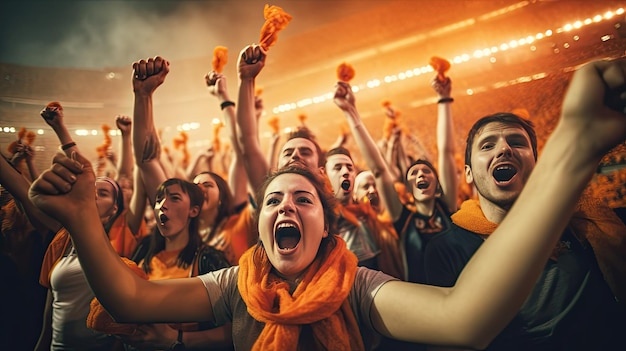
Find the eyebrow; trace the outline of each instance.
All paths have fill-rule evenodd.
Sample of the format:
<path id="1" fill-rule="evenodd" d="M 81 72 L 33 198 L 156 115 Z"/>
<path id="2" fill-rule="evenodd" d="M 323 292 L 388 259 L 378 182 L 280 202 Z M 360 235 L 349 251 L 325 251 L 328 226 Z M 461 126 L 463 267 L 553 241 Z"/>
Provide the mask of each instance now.
<path id="1" fill-rule="evenodd" d="M 314 195 L 312 192 L 305 190 L 298 190 L 294 191 L 294 194 L 303 194 L 301 193 L 307 194 L 314 197 Z M 266 198 L 271 195 L 283 195 L 285 194 L 281 191 L 275 191 L 267 194 L 265 197 Z"/>
<path id="2" fill-rule="evenodd" d="M 513 139 L 514 140 L 521 140 L 528 141 L 527 137 L 522 131 L 506 135 L 503 137 L 507 140 Z M 476 143 L 479 145 L 482 143 L 489 141 L 492 141 L 498 138 L 500 134 L 498 133 L 494 133 L 492 134 L 488 134 L 485 136 L 477 139 Z"/>

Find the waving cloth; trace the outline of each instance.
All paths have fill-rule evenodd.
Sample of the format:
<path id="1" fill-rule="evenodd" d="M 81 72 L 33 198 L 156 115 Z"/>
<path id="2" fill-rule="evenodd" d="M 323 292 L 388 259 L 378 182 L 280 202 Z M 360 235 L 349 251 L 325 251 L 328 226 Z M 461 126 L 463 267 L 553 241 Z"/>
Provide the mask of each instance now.
<path id="1" fill-rule="evenodd" d="M 260 45 L 266 52 L 270 46 L 274 45 L 277 40 L 277 33 L 286 27 L 292 18 L 292 17 L 281 8 L 275 5 L 270 6 L 266 4 L 264 8 L 264 14 L 265 22 L 260 31 Z"/>
<path id="2" fill-rule="evenodd" d="M 227 62 L 228 58 L 228 50 L 226 47 L 222 46 L 216 46 L 213 51 L 212 66 L 213 70 L 218 73 L 222 73 L 223 69 Z"/>
<path id="3" fill-rule="evenodd" d="M 350 64 L 343 62 L 337 68 L 337 77 L 339 81 L 343 82 L 348 83 L 353 79 L 355 75 L 355 71 L 354 69 Z"/>
<path id="4" fill-rule="evenodd" d="M 307 270 L 294 292 L 290 294 L 289 284 L 278 278 L 272 271 L 272 266 L 264 250 L 249 250 L 241 257 L 238 278 L 238 288 L 251 316 L 266 325 L 254 345 L 253 350 L 297 350 L 302 325 L 310 325 L 315 342 L 325 349 L 342 350 L 364 350 L 359 329 L 347 298 L 353 286 L 357 267 L 357 257 L 349 251 L 341 238 L 337 237 L 337 244 L 334 248 L 329 245 L 322 245 L 317 257 Z"/>
<path id="5" fill-rule="evenodd" d="M 451 65 L 449 61 L 443 58 L 435 56 L 434 56 L 430 58 L 429 64 L 437 73 L 437 79 L 443 83 L 446 79 L 446 73 L 449 69 Z"/>

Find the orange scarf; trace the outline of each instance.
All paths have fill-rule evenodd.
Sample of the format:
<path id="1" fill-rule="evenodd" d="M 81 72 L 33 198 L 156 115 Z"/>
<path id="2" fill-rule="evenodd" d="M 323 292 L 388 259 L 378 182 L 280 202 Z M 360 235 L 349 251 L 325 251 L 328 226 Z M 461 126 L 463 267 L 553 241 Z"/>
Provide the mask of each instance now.
<path id="1" fill-rule="evenodd" d="M 289 284 L 281 280 L 272 272 L 272 266 L 263 248 L 249 250 L 241 257 L 238 278 L 238 288 L 251 316 L 256 320 L 266 324 L 254 345 L 253 350 L 297 350 L 302 325 L 310 325 L 315 341 L 325 349 L 344 350 L 363 350 L 364 348 L 358 326 L 347 298 L 353 286 L 357 267 L 357 257 L 349 251 L 341 238 L 337 236 L 337 244 L 334 248 L 327 245 L 319 248 L 318 256 L 307 270 L 302 280 L 291 295 Z"/>
<path id="2" fill-rule="evenodd" d="M 460 227 L 478 234 L 485 235 L 491 234 L 497 228 L 498 224 L 488 221 L 485 217 L 483 213 L 478 200 L 474 199 L 470 199 L 463 202 L 459 210 L 450 216 L 454 223 Z"/>

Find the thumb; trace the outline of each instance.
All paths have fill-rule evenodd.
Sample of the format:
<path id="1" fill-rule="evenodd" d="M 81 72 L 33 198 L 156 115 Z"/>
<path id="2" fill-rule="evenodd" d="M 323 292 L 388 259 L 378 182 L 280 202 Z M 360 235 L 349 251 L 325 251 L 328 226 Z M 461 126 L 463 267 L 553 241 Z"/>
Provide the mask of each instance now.
<path id="1" fill-rule="evenodd" d="M 70 158 L 78 164 L 80 164 L 83 171 L 84 172 L 94 172 L 92 163 L 87 159 L 87 158 L 77 151 L 73 151 L 70 155 Z"/>

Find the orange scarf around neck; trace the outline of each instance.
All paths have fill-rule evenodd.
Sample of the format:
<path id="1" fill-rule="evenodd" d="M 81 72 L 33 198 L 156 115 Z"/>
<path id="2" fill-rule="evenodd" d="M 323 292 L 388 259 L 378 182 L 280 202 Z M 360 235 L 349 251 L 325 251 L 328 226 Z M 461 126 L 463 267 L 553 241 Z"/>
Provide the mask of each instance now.
<path id="1" fill-rule="evenodd" d="M 347 298 L 353 286 L 357 268 L 357 257 L 347 249 L 344 241 L 337 236 L 337 245 L 333 247 L 325 246 L 321 247 L 318 256 L 308 268 L 302 280 L 291 295 L 288 283 L 284 282 L 272 272 L 272 266 L 263 248 L 249 250 L 241 257 L 238 278 L 238 288 L 251 316 L 256 320 L 266 324 L 254 345 L 253 350 L 297 350 L 302 325 L 310 325 L 315 341 L 325 349 L 344 350 L 363 350 L 364 348 L 356 320 Z"/>
<path id="2" fill-rule="evenodd" d="M 483 213 L 478 200 L 474 199 L 470 199 L 463 202 L 459 210 L 450 216 L 454 223 L 460 227 L 478 234 L 488 235 L 494 232 L 498 225 L 486 219 Z"/>

